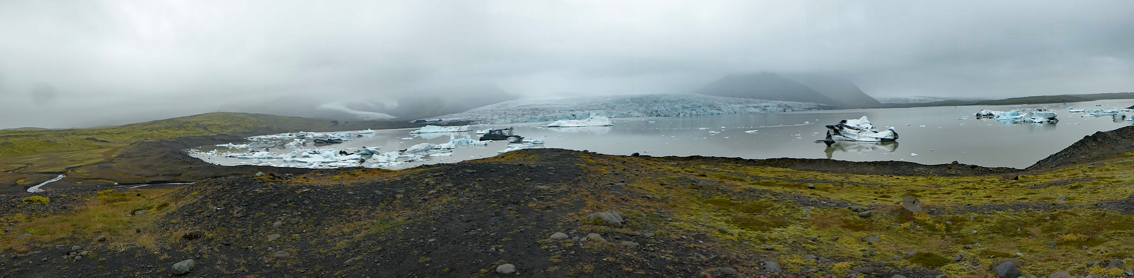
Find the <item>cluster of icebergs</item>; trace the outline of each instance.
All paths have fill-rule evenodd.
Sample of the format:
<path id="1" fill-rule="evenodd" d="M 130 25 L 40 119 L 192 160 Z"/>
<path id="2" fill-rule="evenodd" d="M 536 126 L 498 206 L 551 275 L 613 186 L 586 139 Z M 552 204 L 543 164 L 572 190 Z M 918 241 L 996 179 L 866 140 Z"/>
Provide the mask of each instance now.
<path id="1" fill-rule="evenodd" d="M 1057 113 L 1048 109 L 1038 108 L 1036 109 L 1019 109 L 1008 111 L 998 111 L 983 109 L 976 113 L 975 117 L 978 119 L 986 118 L 990 118 L 1007 123 L 1054 123 L 1058 122 Z"/>
<path id="2" fill-rule="evenodd" d="M 453 150 L 460 146 L 483 147 L 488 145 L 488 141 L 480 141 L 469 135 L 457 133 L 470 131 L 470 126 L 427 126 L 409 133 L 419 137 L 430 139 L 448 135 L 448 142 L 439 144 L 427 143 L 418 143 L 404 150 L 383 152 L 377 147 L 345 147 L 333 148 L 329 145 L 311 144 L 311 142 L 325 142 L 335 140 L 339 142 L 348 141 L 358 137 L 372 136 L 377 133 L 372 130 L 366 130 L 355 133 L 349 132 L 320 133 L 312 132 L 285 133 L 247 137 L 249 143 L 241 144 L 228 143 L 215 145 L 215 149 L 204 151 L 195 148 L 187 151 L 190 155 L 212 163 L 228 165 L 246 165 L 327 169 L 348 167 L 395 168 L 403 164 L 427 160 L 432 157 L 448 157 L 453 155 Z M 543 144 L 544 137 L 526 138 L 521 142 L 510 145 L 499 153 L 507 152 L 535 147 Z"/>
<path id="3" fill-rule="evenodd" d="M 1115 108 L 1097 109 L 1075 109 L 1072 107 L 1068 107 L 1068 111 L 1071 113 L 1082 113 L 1081 117 L 1111 117 L 1116 120 L 1134 121 L 1134 109 L 1119 109 Z"/>

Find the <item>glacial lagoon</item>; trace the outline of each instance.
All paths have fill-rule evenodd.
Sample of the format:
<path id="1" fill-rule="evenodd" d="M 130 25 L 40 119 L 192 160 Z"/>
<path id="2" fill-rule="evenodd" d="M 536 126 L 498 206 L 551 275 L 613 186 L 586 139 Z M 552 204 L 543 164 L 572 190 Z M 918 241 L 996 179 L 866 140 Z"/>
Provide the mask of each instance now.
<path id="1" fill-rule="evenodd" d="M 543 144 L 533 144 L 531 148 L 559 148 L 619 155 L 640 154 L 654 156 L 710 156 L 758 159 L 787 157 L 860 161 L 907 161 L 928 164 L 962 163 L 993 167 L 1025 168 L 1088 135 L 1131 125 L 1132 121 L 1114 120 L 1110 117 L 1082 117 L 1083 113 L 1069 113 L 1067 107 L 1082 109 L 1122 108 L 1134 104 L 1133 100 L 1107 100 L 1077 103 L 1034 105 L 935 107 L 814 111 L 764 114 L 740 114 L 669 118 L 613 118 L 613 127 L 547 128 L 545 123 L 527 123 L 500 125 L 472 125 L 467 132 L 411 134 L 415 129 L 378 130 L 361 134 L 353 130 L 349 139 L 340 144 L 296 146 L 291 138 L 274 139 L 247 146 L 240 142 L 224 146 L 202 146 L 189 151 L 191 155 L 212 163 L 223 165 L 266 165 L 271 166 L 329 168 L 357 166 L 376 168 L 401 169 L 425 164 L 448 163 L 494 156 L 510 147 L 506 141 L 492 141 L 482 145 L 454 145 L 425 156 L 396 158 L 389 155 L 422 143 L 441 145 L 451 142 L 451 138 L 480 138 L 475 130 L 513 127 L 515 134 L 530 138 L 543 138 Z M 866 115 L 880 130 L 893 125 L 900 136 L 897 142 L 877 143 L 840 142 L 830 146 L 815 141 L 825 138 L 826 126 L 844 119 L 856 119 Z M 1047 108 L 1058 112 L 1059 123 L 1005 123 L 990 119 L 978 119 L 973 115 L 982 109 L 1009 111 L 1023 108 Z M 346 156 L 365 147 L 378 151 L 380 155 Z M 319 162 L 318 150 L 338 162 Z M 316 157 L 297 160 L 296 154 Z M 366 162 L 358 163 L 353 157 L 362 158 Z"/>

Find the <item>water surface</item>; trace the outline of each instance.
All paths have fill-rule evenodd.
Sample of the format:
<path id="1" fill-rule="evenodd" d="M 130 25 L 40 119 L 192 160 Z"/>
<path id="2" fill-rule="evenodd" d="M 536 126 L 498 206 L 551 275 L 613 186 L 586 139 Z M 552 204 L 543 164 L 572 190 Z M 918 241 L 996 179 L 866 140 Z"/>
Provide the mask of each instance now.
<path id="1" fill-rule="evenodd" d="M 471 129 L 514 127 L 516 134 L 528 137 L 545 137 L 544 144 L 535 147 L 586 150 L 605 154 L 626 155 L 634 153 L 657 156 L 689 156 L 694 155 L 758 159 L 765 158 L 823 158 L 853 161 L 908 161 L 926 164 L 942 164 L 956 161 L 967 164 L 1023 168 L 1059 151 L 1087 135 L 1130 125 L 1131 121 L 1114 121 L 1110 118 L 1085 118 L 1067 111 L 1067 107 L 1088 108 L 1126 107 L 1134 104 L 1133 100 L 1109 100 L 1078 103 L 1014 106 L 977 106 L 839 110 L 760 114 L 742 114 L 671 118 L 645 118 L 613 119 L 614 127 L 547 128 L 541 123 L 477 126 Z M 866 115 L 879 130 L 893 125 L 900 137 L 895 143 L 863 143 L 845 142 L 830 146 L 815 141 L 825 137 L 826 125 Z M 424 134 L 417 136 L 408 134 L 414 129 L 383 130 L 340 144 L 323 148 L 354 149 L 362 146 L 380 147 L 383 152 L 401 150 L 422 142 L 437 144 L 449 142 L 450 134 Z M 1010 110 L 1021 108 L 1048 108 L 1057 111 L 1060 122 L 1053 124 L 1008 124 L 989 119 L 975 119 L 974 114 L 981 109 Z M 448 156 L 431 157 L 391 168 L 402 168 L 431 163 L 450 162 L 492 156 L 507 148 L 507 143 L 498 141 L 484 146 L 459 146 Z M 287 165 L 278 160 L 254 160 L 198 156 L 210 162 L 225 165 L 249 164 L 298 167 L 302 165 Z M 211 150 L 241 152 L 248 151 L 206 146 L 196 150 L 207 152 Z M 468 135 L 477 138 L 475 133 L 457 133 L 461 137 Z M 271 152 L 289 152 L 293 150 L 278 148 Z M 361 165 L 376 168 L 372 161 Z"/>

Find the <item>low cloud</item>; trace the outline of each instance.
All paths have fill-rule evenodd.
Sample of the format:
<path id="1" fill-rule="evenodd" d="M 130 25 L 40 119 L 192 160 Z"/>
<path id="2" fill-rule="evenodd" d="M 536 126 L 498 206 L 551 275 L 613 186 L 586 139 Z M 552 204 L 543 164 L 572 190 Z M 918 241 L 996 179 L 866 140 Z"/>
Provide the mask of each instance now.
<path id="1" fill-rule="evenodd" d="M 844 76 L 856 82 L 869 94 L 882 96 L 1011 97 L 1029 95 L 1134 91 L 1134 38 L 1127 33 L 1134 28 L 1134 1 L 999 1 L 983 3 L 948 1 L 650 1 L 398 1 L 283 1 L 261 2 L 217 1 L 56 1 L 0 0 L 0 128 L 20 126 L 70 127 L 105 122 L 152 120 L 171 114 L 200 113 L 279 99 L 370 100 L 388 102 L 418 91 L 461 84 L 491 84 L 518 96 L 539 96 L 686 93 L 727 74 L 767 71 L 791 73 L 810 72 Z"/>

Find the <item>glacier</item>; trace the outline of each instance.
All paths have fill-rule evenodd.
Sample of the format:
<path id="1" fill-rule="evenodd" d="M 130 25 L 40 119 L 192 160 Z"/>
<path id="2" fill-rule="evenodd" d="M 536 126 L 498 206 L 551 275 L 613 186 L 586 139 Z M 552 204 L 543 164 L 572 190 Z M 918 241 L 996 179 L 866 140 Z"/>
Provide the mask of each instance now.
<path id="1" fill-rule="evenodd" d="M 430 122 L 444 124 L 449 123 L 470 122 L 480 124 L 501 124 L 539 122 L 550 122 L 564 120 L 581 120 L 596 116 L 612 118 L 659 117 L 683 117 L 707 115 L 768 113 L 834 109 L 828 105 L 813 103 L 721 97 L 691 94 L 651 95 L 577 97 L 563 98 L 519 99 L 476 108 L 469 111 L 430 118 Z"/>
<path id="2" fill-rule="evenodd" d="M 586 119 L 580 120 L 563 120 L 555 121 L 546 125 L 548 127 L 579 127 L 602 126 L 613 126 L 613 124 L 608 117 L 600 116 L 596 116 L 592 115 Z"/>

